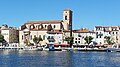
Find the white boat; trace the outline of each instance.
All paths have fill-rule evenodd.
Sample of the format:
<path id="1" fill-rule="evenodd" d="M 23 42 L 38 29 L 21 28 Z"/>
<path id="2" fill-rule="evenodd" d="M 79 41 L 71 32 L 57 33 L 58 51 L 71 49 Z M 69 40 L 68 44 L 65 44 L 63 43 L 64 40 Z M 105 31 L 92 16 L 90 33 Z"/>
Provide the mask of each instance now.
<path id="1" fill-rule="evenodd" d="M 107 52 L 120 52 L 120 48 L 107 48 L 107 50 L 106 48 Z"/>
<path id="2" fill-rule="evenodd" d="M 26 46 L 22 49 L 25 50 L 38 50 L 42 51 L 44 49 L 42 47 L 30 46 Z"/>
<path id="3" fill-rule="evenodd" d="M 114 44 L 113 46 L 106 49 L 108 52 L 120 52 L 120 47 L 119 49 L 120 45 L 120 44 Z"/>

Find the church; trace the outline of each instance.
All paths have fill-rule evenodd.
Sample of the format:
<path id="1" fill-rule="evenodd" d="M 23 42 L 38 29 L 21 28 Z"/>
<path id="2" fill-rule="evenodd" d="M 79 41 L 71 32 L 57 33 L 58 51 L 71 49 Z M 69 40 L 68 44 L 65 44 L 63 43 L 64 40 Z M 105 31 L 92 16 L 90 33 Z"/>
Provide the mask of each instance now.
<path id="1" fill-rule="evenodd" d="M 35 44 L 33 40 L 34 37 L 39 37 L 43 40 L 41 42 L 40 40 L 40 45 L 51 44 L 49 43 L 56 44 L 63 44 L 67 42 L 64 42 L 64 38 L 71 35 L 67 35 L 70 34 L 70 30 L 72 30 L 72 11 L 69 9 L 65 9 L 63 12 L 63 20 L 47 20 L 33 21 L 29 21 L 25 23 L 21 26 L 20 25 L 19 32 L 19 40 L 20 46 L 25 46 L 27 44 Z"/>

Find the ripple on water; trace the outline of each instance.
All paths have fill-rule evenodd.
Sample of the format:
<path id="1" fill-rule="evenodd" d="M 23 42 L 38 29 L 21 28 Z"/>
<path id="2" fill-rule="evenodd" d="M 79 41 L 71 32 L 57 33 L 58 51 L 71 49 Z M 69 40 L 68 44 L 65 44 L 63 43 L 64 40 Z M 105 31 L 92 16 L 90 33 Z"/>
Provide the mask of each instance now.
<path id="1" fill-rule="evenodd" d="M 72 51 L 74 52 L 70 51 L 54 51 L 56 52 L 52 51 L 28 51 L 18 50 L 20 51 L 14 50 L 0 50 L 0 67 L 119 67 L 120 65 L 120 53 L 118 52 L 88 52 Z"/>

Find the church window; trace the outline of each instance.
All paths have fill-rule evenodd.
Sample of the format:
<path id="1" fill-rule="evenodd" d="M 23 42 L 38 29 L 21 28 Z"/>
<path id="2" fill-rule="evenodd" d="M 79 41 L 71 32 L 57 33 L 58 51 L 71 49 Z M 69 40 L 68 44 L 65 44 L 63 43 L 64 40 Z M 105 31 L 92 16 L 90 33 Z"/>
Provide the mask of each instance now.
<path id="1" fill-rule="evenodd" d="M 54 29 L 56 27 L 54 24 Z"/>
<path id="2" fill-rule="evenodd" d="M 65 20 L 67 20 L 67 16 L 65 16 Z"/>

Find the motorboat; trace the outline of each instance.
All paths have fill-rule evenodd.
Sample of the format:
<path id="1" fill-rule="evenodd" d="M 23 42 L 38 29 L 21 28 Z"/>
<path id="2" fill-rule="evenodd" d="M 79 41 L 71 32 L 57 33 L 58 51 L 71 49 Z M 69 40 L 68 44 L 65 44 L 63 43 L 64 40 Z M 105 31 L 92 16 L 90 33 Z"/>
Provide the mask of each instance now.
<path id="1" fill-rule="evenodd" d="M 119 49 L 120 45 L 120 44 L 113 44 L 112 47 L 106 48 L 107 52 L 120 52 L 120 47 Z"/>

